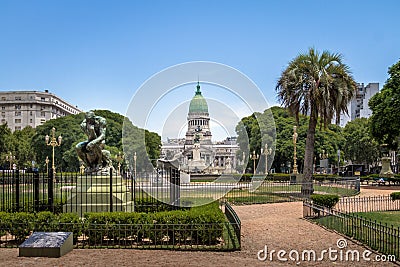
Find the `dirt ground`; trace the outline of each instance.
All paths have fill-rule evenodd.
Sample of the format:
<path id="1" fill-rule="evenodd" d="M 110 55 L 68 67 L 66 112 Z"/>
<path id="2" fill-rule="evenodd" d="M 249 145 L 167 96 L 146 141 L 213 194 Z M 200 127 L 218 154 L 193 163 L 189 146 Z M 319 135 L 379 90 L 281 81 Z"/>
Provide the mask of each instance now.
<path id="1" fill-rule="evenodd" d="M 154 250 L 104 249 L 76 249 L 61 258 L 30 258 L 18 257 L 18 249 L 0 249 L 0 266 L 118 266 L 243 266 L 291 266 L 295 265 L 306 266 L 397 266 L 392 263 L 375 262 L 375 253 L 368 257 L 372 260 L 368 262 L 363 260 L 346 262 L 344 255 L 342 260 L 331 261 L 326 253 L 323 261 L 301 261 L 301 254 L 303 250 L 315 250 L 318 258 L 322 250 L 335 249 L 344 253 L 348 250 L 358 250 L 362 254 L 366 248 L 347 239 L 347 246 L 342 249 L 338 248 L 337 241 L 343 237 L 314 224 L 302 219 L 302 203 L 298 202 L 292 203 L 286 203 L 240 206 L 234 207 L 242 222 L 242 250 L 237 252 L 189 252 Z M 274 252 L 272 262 L 268 259 L 260 261 L 256 255 L 267 246 L 268 254 L 272 250 L 284 250 L 288 252 L 294 249 L 300 253 L 300 261 L 293 261 L 288 258 L 288 254 L 284 255 L 289 261 L 280 261 Z M 389 194 L 394 189 L 386 190 L 381 188 L 363 189 L 361 195 Z M 263 257 L 264 253 L 259 254 Z"/>

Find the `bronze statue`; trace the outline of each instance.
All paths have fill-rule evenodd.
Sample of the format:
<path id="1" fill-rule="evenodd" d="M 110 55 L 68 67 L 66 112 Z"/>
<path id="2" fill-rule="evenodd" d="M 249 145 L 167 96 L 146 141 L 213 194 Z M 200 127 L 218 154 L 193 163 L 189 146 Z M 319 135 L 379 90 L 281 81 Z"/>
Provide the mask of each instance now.
<path id="1" fill-rule="evenodd" d="M 85 118 L 81 124 L 81 128 L 85 133 L 88 137 L 88 140 L 80 143 L 76 145 L 76 150 L 79 157 L 84 163 L 87 173 L 109 173 L 110 168 L 112 168 L 112 164 L 110 152 L 108 150 L 104 150 L 105 143 L 106 129 L 106 119 L 100 116 L 96 116 L 93 111 L 86 112 Z"/>

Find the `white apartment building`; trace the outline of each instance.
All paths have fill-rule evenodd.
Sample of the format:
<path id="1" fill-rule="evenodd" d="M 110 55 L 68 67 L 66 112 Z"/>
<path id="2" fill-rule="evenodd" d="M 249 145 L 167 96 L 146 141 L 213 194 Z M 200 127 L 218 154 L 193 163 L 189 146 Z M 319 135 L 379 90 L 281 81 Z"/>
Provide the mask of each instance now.
<path id="1" fill-rule="evenodd" d="M 343 113 L 342 113 L 340 117 L 340 121 L 339 126 L 344 127 L 348 122 L 358 118 L 368 118 L 373 114 L 368 105 L 368 103 L 372 96 L 379 92 L 379 83 L 370 83 L 364 87 L 364 83 L 358 83 L 357 90 L 356 94 L 347 106 L 348 110 L 348 115 Z M 333 117 L 332 123 L 336 123 L 336 119 Z"/>
<path id="2" fill-rule="evenodd" d="M 53 119 L 71 114 L 77 114 L 83 112 L 75 106 L 65 101 L 59 97 L 51 93 L 47 89 L 43 92 L 37 91 L 0 91 L 0 124 L 3 124 L 7 123 L 11 131 L 20 130 L 27 126 L 36 127 L 51 119 Z"/>

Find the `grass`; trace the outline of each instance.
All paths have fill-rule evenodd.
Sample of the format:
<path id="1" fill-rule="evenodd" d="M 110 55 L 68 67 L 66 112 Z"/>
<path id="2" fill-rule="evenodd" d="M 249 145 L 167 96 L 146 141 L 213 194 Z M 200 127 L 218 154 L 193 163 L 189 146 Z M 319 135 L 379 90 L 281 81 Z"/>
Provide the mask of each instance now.
<path id="1" fill-rule="evenodd" d="M 386 225 L 396 227 L 400 227 L 400 211 L 382 211 L 378 212 L 365 212 L 353 213 L 353 215 L 360 216 L 366 219 L 374 221 L 379 222 Z"/>
<path id="2" fill-rule="evenodd" d="M 316 223 L 360 241 L 375 250 L 388 255 L 395 255 L 398 259 L 400 256 L 400 249 L 399 245 L 400 239 L 400 232 L 398 227 L 400 226 L 400 211 L 396 212 L 379 212 L 357 213 L 326 216 L 313 219 Z"/>

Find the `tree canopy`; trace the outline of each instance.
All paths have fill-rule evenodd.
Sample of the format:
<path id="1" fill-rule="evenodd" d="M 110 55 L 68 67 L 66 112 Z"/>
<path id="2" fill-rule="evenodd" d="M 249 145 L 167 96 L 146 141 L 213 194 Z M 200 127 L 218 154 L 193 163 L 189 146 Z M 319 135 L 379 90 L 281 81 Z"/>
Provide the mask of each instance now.
<path id="1" fill-rule="evenodd" d="M 273 113 L 274 123 L 274 127 L 276 127 L 276 139 L 274 144 L 270 143 L 267 145 L 275 149 L 274 161 L 269 163 L 276 172 L 286 172 L 288 166 L 293 164 L 293 155 L 294 151 L 293 142 L 293 128 L 296 124 L 295 118 L 290 115 L 288 109 L 280 107 L 272 107 L 269 111 Z M 271 140 L 273 136 L 269 131 L 260 131 L 260 127 L 263 129 L 270 127 L 263 126 L 265 121 L 269 121 L 264 112 L 256 114 L 243 118 L 236 128 L 238 136 L 239 149 L 238 156 L 241 159 L 242 152 L 248 150 L 251 152 L 254 151 L 259 154 L 262 147 L 260 140 L 261 133 L 268 136 L 263 137 L 267 140 Z M 332 124 L 328 124 L 325 130 L 317 127 L 315 135 L 315 151 L 312 156 L 317 159 L 317 167 L 320 153 L 324 150 L 329 156 L 329 161 L 333 164 L 337 165 L 338 160 L 337 155 L 337 150 L 343 148 L 345 144 L 345 140 L 342 134 L 342 130 L 339 126 Z M 297 163 L 301 171 L 303 168 L 304 152 L 308 126 L 308 120 L 307 116 L 299 115 L 297 131 L 298 135 L 297 142 Z M 265 168 L 264 155 L 261 155 L 260 162 L 261 168 Z M 253 164 L 250 160 L 247 165 L 248 170 L 253 170 Z M 272 156 L 267 160 L 272 161 Z"/>
<path id="2" fill-rule="evenodd" d="M 369 122 L 367 118 L 358 118 L 354 120 L 347 123 L 343 130 L 343 135 L 345 142 L 343 148 L 345 154 L 347 159 L 351 160 L 353 164 L 359 164 L 366 163 L 371 166 L 376 160 L 379 156 L 379 145 L 372 136 L 369 130 Z"/>
<path id="3" fill-rule="evenodd" d="M 50 120 L 34 129 L 27 127 L 20 131 L 11 132 L 6 125 L 0 125 L 0 135 L 4 135 L 6 139 L 0 138 L 7 141 L 5 147 L 1 148 L 3 154 L 8 151 L 12 151 L 16 156 L 19 168 L 30 167 L 33 159 L 36 163 L 36 167 L 43 169 L 46 167 L 45 160 L 47 156 L 50 161 L 49 167 L 51 167 L 52 151 L 52 147 L 45 144 L 45 135 L 51 135 L 51 129 L 54 127 L 57 131 L 55 137 L 62 136 L 62 141 L 61 146 L 55 148 L 55 164 L 57 169 L 67 171 L 77 171 L 80 165 L 75 149 L 75 146 L 80 142 L 87 140 L 86 134 L 80 129 L 80 125 L 84 118 L 84 113 L 74 115 L 70 115 Z M 106 138 L 106 148 L 111 152 L 113 161 L 117 161 L 117 155 L 125 152 L 127 162 L 133 161 L 133 150 L 138 152 L 137 163 L 138 170 L 143 169 L 149 164 L 140 155 L 144 156 L 147 150 L 150 156 L 159 156 L 159 145 L 161 145 L 161 140 L 158 134 L 146 131 L 148 136 L 145 143 L 141 144 L 135 144 L 135 139 L 133 139 L 131 147 L 132 151 L 124 152 L 122 146 L 123 142 L 122 137 L 122 127 L 125 122 L 131 130 L 133 136 L 136 136 L 145 131 L 133 125 L 128 119 L 121 115 L 107 110 L 96 110 L 94 114 L 106 118 L 107 123 Z M 0 141 L 0 146 L 4 145 Z"/>
<path id="4" fill-rule="evenodd" d="M 399 145 L 400 127 L 400 61 L 390 67 L 388 72 L 389 76 L 381 91 L 373 96 L 368 103 L 372 111 L 372 115 L 370 118 L 370 129 L 373 137 L 381 144 L 386 143 L 392 149 L 397 149 Z"/>

